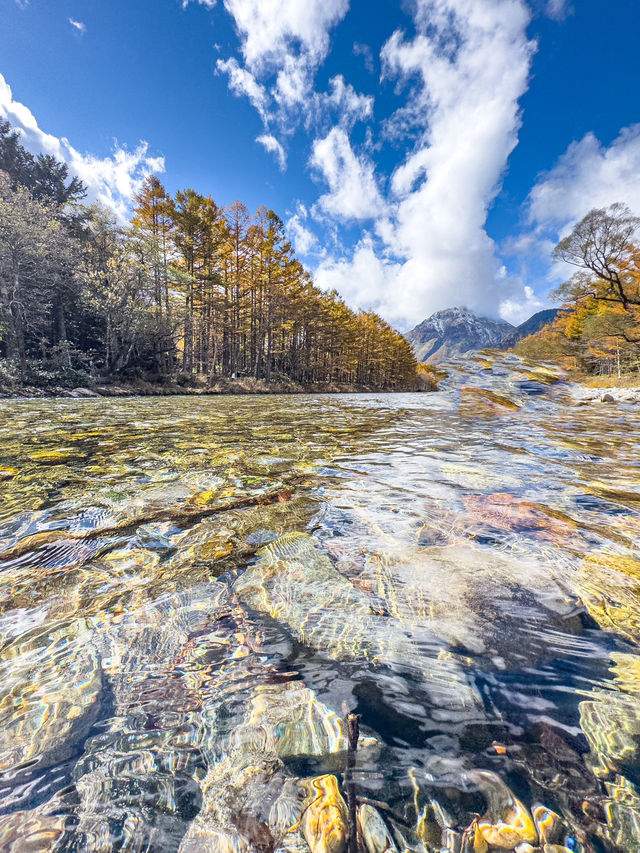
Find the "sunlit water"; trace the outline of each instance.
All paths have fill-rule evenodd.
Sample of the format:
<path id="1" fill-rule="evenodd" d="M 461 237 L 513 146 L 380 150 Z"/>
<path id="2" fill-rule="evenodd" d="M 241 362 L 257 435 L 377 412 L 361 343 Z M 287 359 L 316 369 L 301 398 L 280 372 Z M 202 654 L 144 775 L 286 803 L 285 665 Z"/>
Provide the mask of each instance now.
<path id="1" fill-rule="evenodd" d="M 333 773 L 341 786 L 346 746 L 343 718 L 348 711 L 361 714 L 356 795 L 375 804 L 398 850 L 487 850 L 472 823 L 479 814 L 485 838 L 521 850 L 637 851 L 640 847 L 640 604 L 638 407 L 573 404 L 567 387 L 515 360 L 496 358 L 460 362 L 437 394 L 6 401 L 0 404 L 0 644 L 0 851 L 274 851 L 309 852 L 308 806 L 320 776 Z M 535 818 L 535 836 L 513 829 L 515 809 Z M 463 390 L 467 385 L 506 395 L 518 408 Z"/>

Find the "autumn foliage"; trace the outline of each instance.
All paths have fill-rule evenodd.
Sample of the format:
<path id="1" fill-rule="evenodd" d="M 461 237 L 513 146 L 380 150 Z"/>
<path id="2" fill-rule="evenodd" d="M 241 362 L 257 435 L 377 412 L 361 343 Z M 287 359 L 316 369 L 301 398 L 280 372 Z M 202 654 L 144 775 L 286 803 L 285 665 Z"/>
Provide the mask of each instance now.
<path id="1" fill-rule="evenodd" d="M 147 176 L 135 200 L 132 222 L 124 224 L 104 207 L 83 205 L 84 186 L 53 158 L 32 158 L 7 123 L 0 122 L 0 355 L 24 377 L 34 364 L 49 369 L 87 372 L 96 377 L 132 377 L 210 386 L 230 378 L 264 382 L 287 381 L 306 387 L 363 387 L 393 390 L 416 385 L 416 363 L 409 343 L 375 313 L 350 309 L 336 292 L 321 292 L 297 258 L 278 214 L 262 206 L 253 216 L 240 201 L 225 208 L 191 188 L 170 195 L 156 176 Z"/>
<path id="2" fill-rule="evenodd" d="M 576 267 L 576 272 L 552 294 L 562 305 L 562 310 L 554 322 L 516 344 L 516 352 L 526 356 L 561 361 L 567 368 L 591 375 L 615 374 L 620 375 L 640 370 L 640 222 L 624 205 L 616 204 L 608 208 L 591 211 L 555 249 L 555 259 Z"/>

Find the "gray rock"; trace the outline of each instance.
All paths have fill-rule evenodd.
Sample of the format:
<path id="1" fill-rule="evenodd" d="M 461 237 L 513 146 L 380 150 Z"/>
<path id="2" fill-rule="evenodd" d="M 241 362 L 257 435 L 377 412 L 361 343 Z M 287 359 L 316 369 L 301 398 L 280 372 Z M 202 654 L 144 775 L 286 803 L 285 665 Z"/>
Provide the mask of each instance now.
<path id="1" fill-rule="evenodd" d="M 612 403 L 616 402 L 616 401 L 613 395 L 609 393 L 605 393 L 601 398 L 601 402 L 606 403 Z"/>
<path id="2" fill-rule="evenodd" d="M 101 396 L 101 395 L 94 391 L 87 388 L 80 387 L 72 389 L 69 396 L 76 398 L 97 398 Z"/>

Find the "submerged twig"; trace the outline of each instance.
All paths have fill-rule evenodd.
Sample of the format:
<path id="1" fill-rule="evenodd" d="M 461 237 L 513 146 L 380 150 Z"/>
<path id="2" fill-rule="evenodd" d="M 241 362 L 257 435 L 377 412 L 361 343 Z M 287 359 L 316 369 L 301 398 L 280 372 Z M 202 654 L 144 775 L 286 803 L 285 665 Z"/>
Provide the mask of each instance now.
<path id="1" fill-rule="evenodd" d="M 133 533 L 140 525 L 165 521 L 197 523 L 208 517 L 224 512 L 256 506 L 271 504 L 290 500 L 294 492 L 293 483 L 289 482 L 286 486 L 265 494 L 244 497 L 222 504 L 196 509 L 184 509 L 177 507 L 152 511 L 146 514 L 110 527 L 96 528 L 79 534 L 61 530 L 43 531 L 24 538 L 0 554 L 0 561 L 19 557 L 36 547 L 63 540 L 89 541 L 113 534 L 122 534 Z"/>
<path id="2" fill-rule="evenodd" d="M 355 784 L 353 777 L 353 771 L 356 765 L 356 758 L 359 736 L 359 727 L 360 715 L 349 713 L 346 717 L 347 751 L 345 772 L 343 777 L 347 799 L 349 818 L 349 853 L 359 853 L 357 820 L 357 800 Z"/>
<path id="3" fill-rule="evenodd" d="M 373 799 L 360 794 L 358 794 L 356 798 L 358 804 L 367 805 L 384 812 L 390 816 L 395 822 L 407 828 L 413 828 L 413 825 L 408 823 L 406 819 L 395 811 L 386 803 L 382 801 Z"/>

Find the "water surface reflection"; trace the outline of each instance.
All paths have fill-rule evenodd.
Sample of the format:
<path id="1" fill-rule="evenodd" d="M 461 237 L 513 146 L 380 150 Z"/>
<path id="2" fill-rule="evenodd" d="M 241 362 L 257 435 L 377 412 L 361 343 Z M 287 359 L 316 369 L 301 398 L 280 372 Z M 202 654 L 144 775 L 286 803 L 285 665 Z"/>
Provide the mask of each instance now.
<path id="1" fill-rule="evenodd" d="M 489 354 L 480 361 L 459 361 L 439 394 L 243 398 L 10 401 L 1 404 L 0 603 L 0 849 L 15 851 L 340 851 L 348 828 L 342 776 L 346 746 L 344 708 L 362 715 L 356 777 L 362 840 L 368 850 L 630 851 L 640 848 L 640 703 L 638 515 L 640 462 L 635 443 L 640 413 L 631 406 L 575 407 L 566 388 L 544 368 Z"/>

